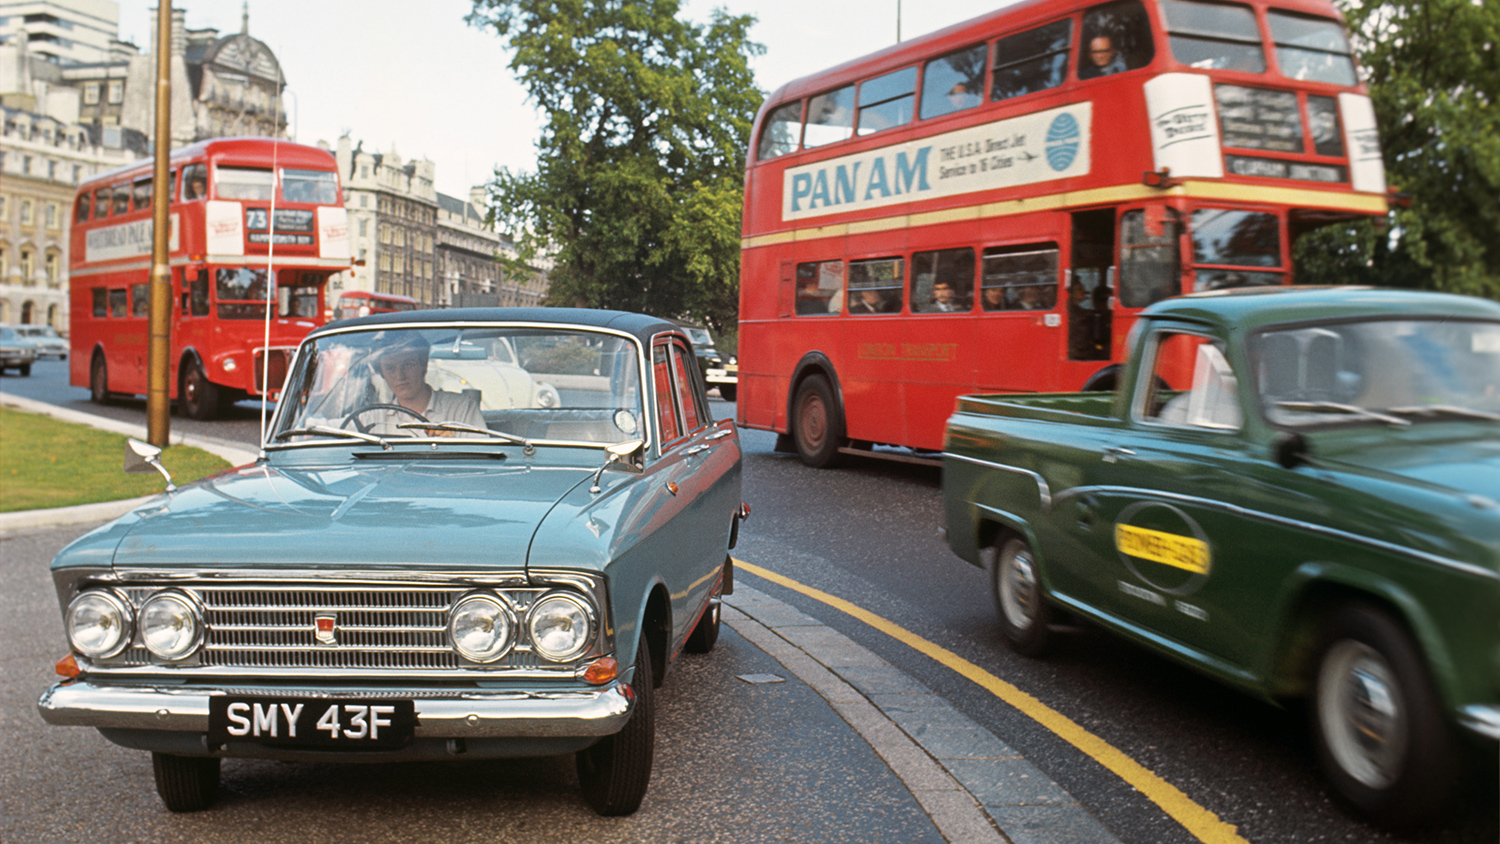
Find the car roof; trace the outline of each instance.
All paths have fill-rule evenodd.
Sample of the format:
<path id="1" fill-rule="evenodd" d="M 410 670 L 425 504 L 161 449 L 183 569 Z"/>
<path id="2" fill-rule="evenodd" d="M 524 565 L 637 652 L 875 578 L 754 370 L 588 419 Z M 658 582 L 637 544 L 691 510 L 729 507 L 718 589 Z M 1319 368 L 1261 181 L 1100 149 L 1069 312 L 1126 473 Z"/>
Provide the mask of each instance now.
<path id="1" fill-rule="evenodd" d="M 1252 330 L 1263 325 L 1308 321 L 1323 321 L 1354 317 L 1419 319 L 1426 318 L 1500 319 L 1500 303 L 1474 297 L 1445 293 L 1384 288 L 1341 286 L 1270 287 L 1239 288 L 1178 296 L 1154 304 L 1142 312 L 1143 317 L 1155 319 L 1182 319 L 1218 325 L 1231 324 L 1243 330 Z"/>
<path id="2" fill-rule="evenodd" d="M 499 322 L 565 326 L 624 331 L 648 345 L 652 337 L 663 332 L 680 332 L 679 328 L 667 320 L 636 313 L 603 309 L 534 307 L 530 308 L 472 308 L 434 309 L 384 313 L 335 321 L 309 335 L 313 337 L 331 331 L 355 328 L 400 325 L 429 326 Z"/>

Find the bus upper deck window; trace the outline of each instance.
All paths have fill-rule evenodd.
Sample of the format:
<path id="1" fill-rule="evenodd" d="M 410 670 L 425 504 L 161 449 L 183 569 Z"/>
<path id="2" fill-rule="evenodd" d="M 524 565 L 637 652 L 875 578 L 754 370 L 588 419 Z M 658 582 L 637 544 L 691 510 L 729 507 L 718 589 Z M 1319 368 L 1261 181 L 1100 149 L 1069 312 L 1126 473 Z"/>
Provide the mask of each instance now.
<path id="1" fill-rule="evenodd" d="M 270 200 L 274 191 L 273 174 L 269 169 L 219 166 L 214 169 L 214 194 L 223 199 L 258 200 Z"/>
<path id="2" fill-rule="evenodd" d="M 1123 0 L 1089 9 L 1083 16 L 1079 54 L 1078 75 L 1080 79 L 1092 79 L 1146 66 L 1154 57 L 1155 52 L 1150 23 L 1142 3 L 1137 0 Z"/>
<path id="3" fill-rule="evenodd" d="M 1278 65 L 1283 75 L 1293 79 L 1323 82 L 1346 86 L 1358 84 L 1348 41 L 1342 27 L 1337 21 L 1271 10 L 1268 17 Z"/>
<path id="4" fill-rule="evenodd" d="M 132 187 L 133 205 L 135 210 L 148 210 L 152 207 L 153 193 L 153 178 L 149 177 L 135 181 Z"/>
<path id="5" fill-rule="evenodd" d="M 112 189 L 112 215 L 121 215 L 129 212 L 131 195 L 130 184 L 125 184 L 115 185 Z"/>
<path id="6" fill-rule="evenodd" d="M 971 108 L 981 103 L 984 89 L 987 54 L 987 45 L 981 44 L 957 51 L 927 62 L 924 68 L 920 117 L 927 119 Z"/>
<path id="7" fill-rule="evenodd" d="M 282 169 L 282 186 L 283 198 L 288 202 L 327 204 L 338 204 L 338 187 L 337 174 L 333 172 L 297 169 Z"/>
<path id="8" fill-rule="evenodd" d="M 1002 39 L 996 42 L 991 100 L 1000 100 L 1060 86 L 1066 79 L 1067 66 L 1072 30 L 1072 20 L 1059 21 Z"/>
<path id="9" fill-rule="evenodd" d="M 111 192 L 109 188 L 100 188 L 94 194 L 94 219 L 100 219 L 109 216 L 111 200 Z"/>
<path id="10" fill-rule="evenodd" d="M 801 125 L 802 104 L 800 100 L 779 107 L 769 113 L 762 125 L 757 148 L 757 159 L 764 161 L 797 151 Z"/>
<path id="11" fill-rule="evenodd" d="M 1254 13 L 1250 7 L 1237 4 L 1199 2 L 1195 0 L 1164 0 L 1163 5 L 1173 56 L 1181 63 L 1200 69 L 1222 69 L 1258 73 L 1266 71 L 1265 57 Z"/>
<path id="12" fill-rule="evenodd" d="M 193 201 L 207 198 L 207 171 L 206 164 L 191 164 L 183 170 L 182 195 L 183 201 Z"/>
<path id="13" fill-rule="evenodd" d="M 75 218 L 75 222 L 86 222 L 91 218 L 92 204 L 92 195 L 88 193 L 78 195 Z"/>
<path id="14" fill-rule="evenodd" d="M 809 100 L 806 124 L 803 137 L 803 146 L 809 148 L 848 139 L 852 135 L 854 112 L 854 87 L 850 85 L 813 97 Z"/>
<path id="15" fill-rule="evenodd" d="M 916 67 L 908 67 L 889 74 L 864 81 L 859 88 L 858 134 L 862 136 L 912 122 L 915 97 Z"/>

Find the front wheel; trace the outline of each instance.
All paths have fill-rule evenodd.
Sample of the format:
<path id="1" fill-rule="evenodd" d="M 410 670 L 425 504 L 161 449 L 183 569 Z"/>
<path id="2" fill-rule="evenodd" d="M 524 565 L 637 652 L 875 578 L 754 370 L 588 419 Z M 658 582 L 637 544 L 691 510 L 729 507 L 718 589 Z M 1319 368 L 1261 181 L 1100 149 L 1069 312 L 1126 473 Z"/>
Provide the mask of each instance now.
<path id="1" fill-rule="evenodd" d="M 152 758 L 156 789 L 165 806 L 172 812 L 191 812 L 207 808 L 214 802 L 220 778 L 220 759 L 211 757 L 185 757 L 153 752 Z"/>
<path id="2" fill-rule="evenodd" d="M 188 417 L 202 421 L 211 420 L 217 416 L 220 406 L 219 388 L 209 381 L 201 366 L 195 362 L 189 363 L 183 376 L 179 394 L 182 410 Z"/>
<path id="3" fill-rule="evenodd" d="M 19 365 L 19 372 L 22 377 L 29 377 L 31 370 L 31 364 L 28 363 Z"/>
<path id="4" fill-rule="evenodd" d="M 97 404 L 108 404 L 110 397 L 108 385 L 107 365 L 102 355 L 96 354 L 91 363 L 90 372 L 90 400 Z"/>
<path id="5" fill-rule="evenodd" d="M 1340 797 L 1359 811 L 1390 828 L 1409 829 L 1441 816 L 1459 781 L 1460 748 L 1443 715 L 1443 708 L 1419 651 L 1403 627 L 1384 612 L 1365 604 L 1349 604 L 1336 611 L 1325 626 L 1318 647 L 1310 715 L 1319 763 Z"/>
<path id="6" fill-rule="evenodd" d="M 828 468 L 835 464 L 839 456 L 838 450 L 844 438 L 844 426 L 841 413 L 828 380 L 818 374 L 806 379 L 798 388 L 793 403 L 793 435 L 799 459 L 807 466 L 815 468 Z"/>
<path id="7" fill-rule="evenodd" d="M 993 594 L 1000 617 L 1003 635 L 1008 646 L 1023 656 L 1034 657 L 1043 654 L 1051 642 L 1052 611 L 1044 596 L 1037 567 L 1029 544 L 1018 538 L 1009 538 L 999 544 L 991 577 Z"/>
<path id="8" fill-rule="evenodd" d="M 648 642 L 643 638 L 638 644 L 633 678 L 630 687 L 635 704 L 630 718 L 621 730 L 576 754 L 576 767 L 584 801 L 601 816 L 620 816 L 632 814 L 639 808 L 649 785 L 654 749 L 654 706 L 652 698 L 653 682 Z"/>

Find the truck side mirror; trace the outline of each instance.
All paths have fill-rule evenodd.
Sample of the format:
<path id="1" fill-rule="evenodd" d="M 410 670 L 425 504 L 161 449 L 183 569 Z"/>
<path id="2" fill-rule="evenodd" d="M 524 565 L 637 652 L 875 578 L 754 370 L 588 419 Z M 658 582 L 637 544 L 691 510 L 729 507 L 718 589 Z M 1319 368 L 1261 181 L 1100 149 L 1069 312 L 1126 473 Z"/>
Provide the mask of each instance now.
<path id="1" fill-rule="evenodd" d="M 1305 462 L 1310 450 L 1308 442 L 1302 434 L 1295 432 L 1280 432 L 1272 439 L 1271 448 L 1273 460 L 1284 469 L 1294 469 Z"/>

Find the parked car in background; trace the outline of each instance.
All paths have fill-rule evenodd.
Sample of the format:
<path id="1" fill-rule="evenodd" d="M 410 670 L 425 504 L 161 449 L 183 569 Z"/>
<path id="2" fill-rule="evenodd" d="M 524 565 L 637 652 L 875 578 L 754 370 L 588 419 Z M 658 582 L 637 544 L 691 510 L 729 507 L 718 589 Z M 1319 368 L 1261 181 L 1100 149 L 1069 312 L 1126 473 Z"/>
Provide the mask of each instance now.
<path id="1" fill-rule="evenodd" d="M 60 335 L 55 328 L 49 325 L 26 324 L 13 326 L 17 333 L 30 340 L 36 345 L 38 357 L 51 356 L 60 359 L 66 359 L 69 349 L 68 340 Z"/>
<path id="2" fill-rule="evenodd" d="M 738 381 L 738 366 L 736 357 L 732 355 L 724 355 L 718 351 L 712 335 L 708 329 L 695 326 L 681 325 L 693 344 L 696 358 L 708 387 L 718 389 L 721 397 L 726 401 L 736 401 Z"/>
<path id="3" fill-rule="evenodd" d="M 1464 764 L 1473 756 L 1494 770 L 1500 723 L 1500 304 L 1468 297 L 1394 290 L 1263 288 L 1190 295 L 1160 302 L 1141 312 L 1116 393 L 963 396 L 947 427 L 943 474 L 947 543 L 961 558 L 987 569 L 1006 641 L 1022 654 L 1039 654 L 1054 634 L 1049 623 L 1063 613 L 1081 617 L 1252 694 L 1277 702 L 1305 698 L 1317 756 L 1335 792 L 1353 807 L 1390 826 L 1407 827 L 1442 817 L 1445 805 L 1463 794 Z"/>
<path id="4" fill-rule="evenodd" d="M 689 341 L 674 324 L 622 312 L 547 308 L 420 311 L 357 318 L 316 329 L 300 344 L 259 462 L 171 491 L 67 546 L 52 562 L 71 652 L 38 707 L 51 724 L 91 726 L 119 745 L 152 752 L 157 790 L 169 810 L 194 811 L 214 801 L 221 758 L 436 760 L 574 754 L 584 800 L 602 815 L 631 814 L 645 795 L 653 763 L 655 693 L 681 652 L 707 653 L 719 635 L 720 597 L 732 589 L 731 549 L 742 517 L 740 443 L 732 420 L 713 420 Z"/>
<path id="5" fill-rule="evenodd" d="M 23 376 L 29 376 L 31 367 L 37 356 L 37 345 L 31 340 L 23 336 L 10 325 L 0 325 L 0 373 L 9 368 L 14 368 Z"/>

